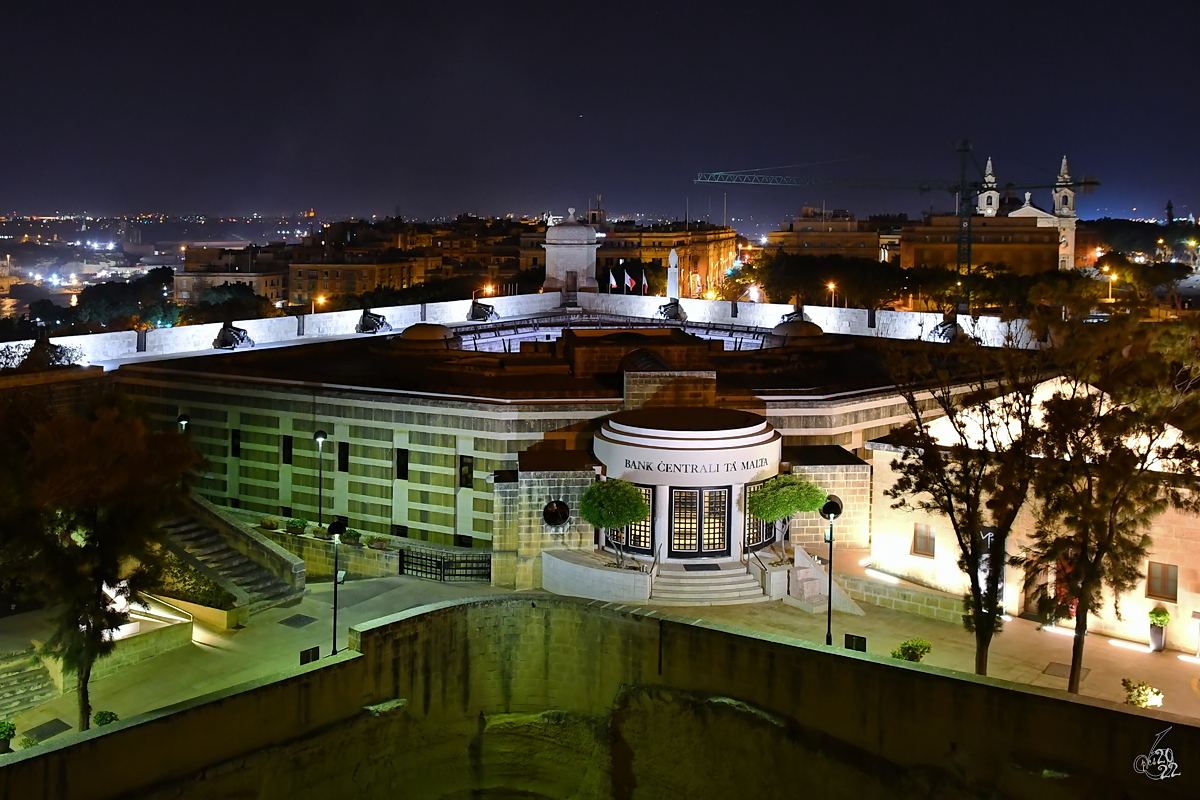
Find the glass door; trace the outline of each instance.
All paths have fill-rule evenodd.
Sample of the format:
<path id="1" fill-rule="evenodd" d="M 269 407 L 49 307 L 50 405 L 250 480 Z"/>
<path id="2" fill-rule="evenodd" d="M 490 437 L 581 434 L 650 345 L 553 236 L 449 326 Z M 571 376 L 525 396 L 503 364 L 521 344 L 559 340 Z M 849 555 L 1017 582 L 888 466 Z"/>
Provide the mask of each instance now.
<path id="1" fill-rule="evenodd" d="M 694 489 L 671 488 L 671 512 L 668 556 L 677 558 L 726 556 L 730 554 L 729 533 L 729 487 Z"/>

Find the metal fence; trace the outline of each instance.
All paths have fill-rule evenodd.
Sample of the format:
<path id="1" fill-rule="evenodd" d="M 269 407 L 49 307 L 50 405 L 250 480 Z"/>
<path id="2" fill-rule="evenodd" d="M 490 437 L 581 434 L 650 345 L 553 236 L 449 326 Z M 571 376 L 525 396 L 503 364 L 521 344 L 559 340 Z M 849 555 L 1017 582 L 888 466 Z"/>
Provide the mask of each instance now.
<path id="1" fill-rule="evenodd" d="M 399 573 L 445 582 L 491 582 L 491 553 L 487 551 L 474 552 L 464 551 L 459 552 L 410 547 L 405 547 L 399 551 Z"/>

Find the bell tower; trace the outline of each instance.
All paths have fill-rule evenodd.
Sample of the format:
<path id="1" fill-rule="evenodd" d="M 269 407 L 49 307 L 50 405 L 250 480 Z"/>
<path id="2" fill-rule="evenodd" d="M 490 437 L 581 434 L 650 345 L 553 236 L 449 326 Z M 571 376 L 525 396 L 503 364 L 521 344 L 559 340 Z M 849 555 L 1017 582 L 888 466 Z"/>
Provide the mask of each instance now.
<path id="1" fill-rule="evenodd" d="M 1075 193 L 1071 186 L 1071 180 L 1068 169 L 1067 158 L 1064 154 L 1060 170 L 1053 193 L 1054 203 L 1054 213 L 1061 217 L 1076 217 L 1075 200 Z"/>
<path id="2" fill-rule="evenodd" d="M 1067 269 L 1075 266 L 1076 213 L 1075 202 L 1075 192 L 1071 185 L 1071 180 L 1068 168 L 1067 157 L 1064 155 L 1053 193 L 1054 213 L 1057 218 L 1059 233 L 1059 269 Z"/>
<path id="3" fill-rule="evenodd" d="M 993 217 L 997 215 L 999 207 L 1000 197 L 999 193 L 996 189 L 996 181 L 993 170 L 992 160 L 990 156 L 987 161 L 985 173 L 982 185 L 982 190 L 978 196 L 977 213 L 986 217 Z"/>

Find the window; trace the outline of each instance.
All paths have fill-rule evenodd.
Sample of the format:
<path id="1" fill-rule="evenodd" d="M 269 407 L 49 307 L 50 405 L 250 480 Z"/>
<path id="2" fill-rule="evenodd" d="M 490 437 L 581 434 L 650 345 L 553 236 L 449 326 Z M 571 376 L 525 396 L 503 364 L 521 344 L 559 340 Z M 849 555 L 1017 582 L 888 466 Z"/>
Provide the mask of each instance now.
<path id="1" fill-rule="evenodd" d="M 917 522 L 914 526 L 914 535 L 912 549 L 912 554 L 915 555 L 932 558 L 935 554 L 935 532 L 933 526 Z"/>
<path id="2" fill-rule="evenodd" d="M 1178 565 L 1150 562 L 1148 573 L 1147 596 L 1153 598 L 1173 603 L 1177 601 Z"/>
<path id="3" fill-rule="evenodd" d="M 775 539 L 775 524 L 758 519 L 751 514 L 748 509 L 750 496 L 762 487 L 762 483 L 745 485 L 744 507 L 747 509 L 745 518 L 746 546 L 754 549 Z"/>
<path id="4" fill-rule="evenodd" d="M 338 471 L 343 472 L 349 472 L 350 443 L 348 441 L 338 441 Z"/>
<path id="5" fill-rule="evenodd" d="M 406 449 L 397 448 L 395 452 L 395 480 L 408 480 L 409 451 Z"/>
<path id="6" fill-rule="evenodd" d="M 240 457 L 241 432 L 239 428 L 231 430 L 230 449 L 230 453 L 232 457 Z"/>
<path id="7" fill-rule="evenodd" d="M 617 545 L 624 544 L 627 549 L 649 553 L 653 552 L 653 516 L 654 502 L 653 487 L 637 485 L 636 487 L 651 510 L 650 514 L 642 520 L 631 524 L 628 528 L 618 528 L 610 530 L 608 537 L 611 544 Z"/>
<path id="8" fill-rule="evenodd" d="M 459 479 L 458 484 L 459 488 L 473 488 L 473 456 L 463 455 L 459 457 Z"/>
<path id="9" fill-rule="evenodd" d="M 283 464 L 290 465 L 293 463 L 293 437 L 290 435 L 283 435 L 281 445 L 282 449 L 281 456 L 281 460 Z"/>

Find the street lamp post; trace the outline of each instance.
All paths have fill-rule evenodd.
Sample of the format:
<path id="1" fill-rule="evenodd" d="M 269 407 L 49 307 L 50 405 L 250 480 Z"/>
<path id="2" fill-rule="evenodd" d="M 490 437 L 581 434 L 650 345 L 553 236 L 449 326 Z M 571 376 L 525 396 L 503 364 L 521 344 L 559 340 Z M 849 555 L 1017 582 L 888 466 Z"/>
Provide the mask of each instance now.
<path id="1" fill-rule="evenodd" d="M 190 417 L 186 414 L 180 414 L 177 419 L 179 430 L 181 434 L 186 433 L 187 427 L 190 422 Z"/>
<path id="2" fill-rule="evenodd" d="M 327 439 L 326 431 L 318 429 L 314 434 L 313 438 L 318 447 L 318 527 L 322 526 L 323 508 L 323 442 Z"/>
<path id="3" fill-rule="evenodd" d="M 836 307 L 836 284 L 831 282 L 827 286 L 827 287 L 831 293 L 831 307 Z"/>
<path id="4" fill-rule="evenodd" d="M 832 590 L 833 580 L 834 520 L 843 513 L 843 503 L 837 495 L 828 495 L 826 502 L 819 511 L 820 516 L 829 522 L 825 538 L 829 545 L 827 605 L 827 627 L 826 642 L 827 646 L 832 646 L 832 631 L 831 627 L 833 594 Z"/>
<path id="5" fill-rule="evenodd" d="M 494 288 L 491 284 L 486 285 L 486 286 L 473 290 L 471 297 L 472 301 L 474 301 L 477 293 L 483 291 L 486 295 L 490 296 L 493 292 Z"/>
<path id="6" fill-rule="evenodd" d="M 329 528 L 334 546 L 333 597 L 333 623 L 331 656 L 337 654 L 337 623 L 338 601 L 338 588 L 340 581 L 340 562 L 339 555 L 341 535 L 345 533 L 347 526 L 345 522 L 339 518 L 332 522 Z"/>
<path id="7" fill-rule="evenodd" d="M 312 306 L 311 313 L 315 315 L 315 308 L 317 304 L 324 304 L 326 298 L 323 296 L 317 296 L 312 299 Z"/>

